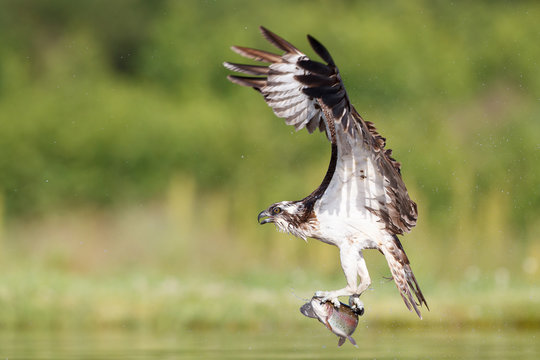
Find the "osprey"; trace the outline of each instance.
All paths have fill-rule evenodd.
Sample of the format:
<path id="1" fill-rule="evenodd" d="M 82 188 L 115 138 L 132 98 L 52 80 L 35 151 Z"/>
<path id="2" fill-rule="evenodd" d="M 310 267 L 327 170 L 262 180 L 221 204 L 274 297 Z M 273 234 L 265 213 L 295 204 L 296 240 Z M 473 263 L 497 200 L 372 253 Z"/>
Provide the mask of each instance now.
<path id="1" fill-rule="evenodd" d="M 359 297 L 370 285 L 371 281 L 362 251 L 366 249 L 377 249 L 385 256 L 395 283 L 408 309 L 415 311 L 421 319 L 419 307 L 423 304 L 429 309 L 413 273 L 407 256 L 397 236 L 410 231 L 417 221 L 417 205 L 410 198 L 401 176 L 400 165 L 391 155 L 391 150 L 385 148 L 385 138 L 378 133 L 372 123 L 363 119 L 351 104 L 334 61 L 325 47 L 311 36 L 307 36 L 312 47 L 325 63 L 312 60 L 287 41 L 261 26 L 263 36 L 273 45 L 285 53 L 280 55 L 256 49 L 234 46 L 230 49 L 240 55 L 269 65 L 248 65 L 225 62 L 224 66 L 229 70 L 253 76 L 227 76 L 230 81 L 239 85 L 251 87 L 260 92 L 275 114 L 297 130 L 305 128 L 311 134 L 317 129 L 325 133 L 331 144 L 331 157 L 329 167 L 321 184 L 311 194 L 300 200 L 274 203 L 258 215 L 259 224 L 274 223 L 279 230 L 303 239 L 313 238 L 338 247 L 342 267 L 348 284 L 344 288 L 332 291 L 318 291 L 314 294 L 324 301 L 329 300 L 339 308 L 339 296 L 350 296 L 350 302 L 359 310 L 364 310 Z"/>

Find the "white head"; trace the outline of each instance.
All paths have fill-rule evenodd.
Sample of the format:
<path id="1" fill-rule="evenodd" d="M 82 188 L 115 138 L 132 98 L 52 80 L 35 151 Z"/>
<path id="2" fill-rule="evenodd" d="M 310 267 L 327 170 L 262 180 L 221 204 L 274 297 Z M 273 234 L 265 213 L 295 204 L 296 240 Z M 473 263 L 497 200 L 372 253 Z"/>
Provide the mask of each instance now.
<path id="1" fill-rule="evenodd" d="M 272 205 L 267 209 L 258 214 L 258 220 L 260 224 L 274 223 L 277 229 L 283 232 L 286 232 L 298 237 L 305 239 L 310 236 L 308 231 L 310 218 L 310 214 L 306 214 L 306 210 L 304 204 L 300 201 L 283 201 Z"/>

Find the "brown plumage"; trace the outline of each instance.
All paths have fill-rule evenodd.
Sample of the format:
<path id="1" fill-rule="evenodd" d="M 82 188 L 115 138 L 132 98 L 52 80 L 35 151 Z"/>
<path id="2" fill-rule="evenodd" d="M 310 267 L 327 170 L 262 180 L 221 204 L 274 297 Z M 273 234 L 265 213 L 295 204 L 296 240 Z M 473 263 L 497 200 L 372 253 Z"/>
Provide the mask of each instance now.
<path id="1" fill-rule="evenodd" d="M 429 307 L 420 289 L 410 266 L 409 260 L 397 236 L 394 236 L 394 242 L 387 242 L 381 247 L 381 251 L 387 259 L 392 275 L 394 281 L 398 289 L 405 304 L 409 310 L 415 309 L 414 310 L 421 319 L 422 317 L 418 306 L 424 304 L 429 311 Z M 413 296 L 412 293 L 414 293 L 416 300 Z"/>

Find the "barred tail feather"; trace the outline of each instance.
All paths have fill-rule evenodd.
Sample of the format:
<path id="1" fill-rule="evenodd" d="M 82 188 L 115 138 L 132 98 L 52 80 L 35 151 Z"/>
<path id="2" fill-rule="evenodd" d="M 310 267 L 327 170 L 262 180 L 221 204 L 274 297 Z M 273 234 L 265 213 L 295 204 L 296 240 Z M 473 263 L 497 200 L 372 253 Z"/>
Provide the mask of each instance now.
<path id="1" fill-rule="evenodd" d="M 393 279 L 405 304 L 410 311 L 414 310 L 421 320 L 422 316 L 419 307 L 423 304 L 429 311 L 429 307 L 420 289 L 416 279 L 411 269 L 409 261 L 401 244 L 397 236 L 394 236 L 392 241 L 389 241 L 380 247 L 386 258 L 392 274 Z"/>

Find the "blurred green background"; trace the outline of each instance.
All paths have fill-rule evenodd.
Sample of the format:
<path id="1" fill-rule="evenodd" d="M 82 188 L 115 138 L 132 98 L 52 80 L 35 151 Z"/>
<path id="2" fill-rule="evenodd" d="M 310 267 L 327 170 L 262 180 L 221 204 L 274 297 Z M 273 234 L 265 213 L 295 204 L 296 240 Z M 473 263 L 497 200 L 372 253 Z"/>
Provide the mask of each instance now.
<path id="1" fill-rule="evenodd" d="M 373 121 L 402 165 L 404 179 L 419 209 L 419 225 L 402 239 L 417 278 L 431 308 L 422 322 L 405 309 L 382 256 L 372 251 L 366 254 L 374 285 L 363 297 L 367 311 L 364 319 L 369 325 L 444 326 L 538 326 L 540 322 L 540 62 L 540 2 L 473 2 L 417 1 L 364 2 L 282 1 L 54 1 L 3 0 L 0 6 L 0 328 L 142 328 L 171 330 L 217 328 L 275 329 L 313 324 L 302 317 L 297 309 L 315 290 L 340 288 L 345 284 L 336 249 L 313 240 L 307 243 L 256 224 L 257 213 L 275 201 L 300 199 L 317 187 L 326 171 L 330 150 L 325 136 L 296 132 L 278 119 L 254 91 L 228 83 L 222 62 L 242 60 L 228 49 L 233 44 L 272 50 L 257 29 L 262 24 L 313 56 L 305 37 L 308 32 L 328 47 L 338 65 L 352 101 L 364 118 Z"/>

